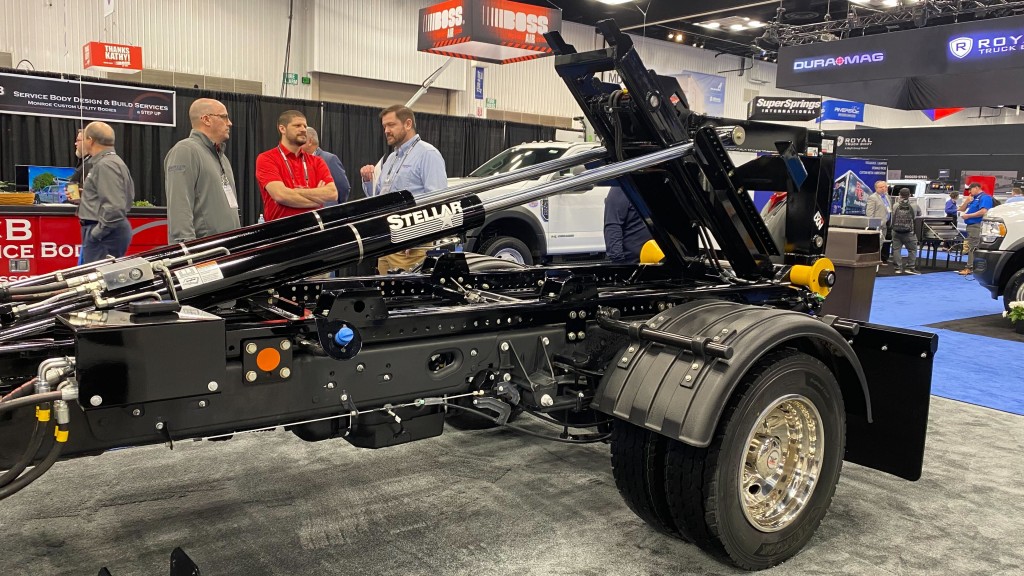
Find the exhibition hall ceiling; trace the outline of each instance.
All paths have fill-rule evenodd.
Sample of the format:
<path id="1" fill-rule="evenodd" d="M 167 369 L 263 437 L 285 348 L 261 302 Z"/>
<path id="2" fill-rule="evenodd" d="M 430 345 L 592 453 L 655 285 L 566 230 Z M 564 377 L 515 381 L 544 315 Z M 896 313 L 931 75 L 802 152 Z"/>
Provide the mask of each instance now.
<path id="1" fill-rule="evenodd" d="M 560 8 L 563 12 L 563 20 L 592 25 L 603 19 L 614 18 L 621 28 L 630 33 L 693 45 L 720 52 L 773 59 L 780 43 L 786 45 L 838 40 L 844 38 L 1017 14 L 1024 11 L 1024 3 L 1005 0 L 781 0 L 627 0 L 612 4 L 599 0 L 516 0 L 529 4 Z"/>

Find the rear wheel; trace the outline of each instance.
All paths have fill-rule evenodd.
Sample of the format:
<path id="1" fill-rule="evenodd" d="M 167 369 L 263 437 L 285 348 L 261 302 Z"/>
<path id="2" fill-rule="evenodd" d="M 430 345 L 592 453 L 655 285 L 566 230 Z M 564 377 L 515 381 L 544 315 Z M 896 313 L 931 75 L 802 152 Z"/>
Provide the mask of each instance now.
<path id="1" fill-rule="evenodd" d="M 792 349 L 771 354 L 759 362 L 744 378 L 722 416 L 711 444 L 703 450 L 670 440 L 665 458 L 665 493 L 672 518 L 680 532 L 706 550 L 727 556 L 734 564 L 746 569 L 763 569 L 777 564 L 796 554 L 811 538 L 830 505 L 841 469 L 845 442 L 845 412 L 837 380 L 827 367 L 817 359 Z"/>
<path id="2" fill-rule="evenodd" d="M 532 253 L 527 245 L 517 238 L 510 236 L 497 236 L 487 240 L 481 247 L 479 252 L 485 255 L 512 261 L 524 265 L 533 265 L 534 261 Z"/>
<path id="3" fill-rule="evenodd" d="M 613 423 L 611 442 L 611 457 L 613 473 L 617 489 L 629 508 L 638 516 L 657 530 L 673 536 L 679 536 L 667 502 L 665 490 L 665 454 L 670 439 L 617 419 Z"/>

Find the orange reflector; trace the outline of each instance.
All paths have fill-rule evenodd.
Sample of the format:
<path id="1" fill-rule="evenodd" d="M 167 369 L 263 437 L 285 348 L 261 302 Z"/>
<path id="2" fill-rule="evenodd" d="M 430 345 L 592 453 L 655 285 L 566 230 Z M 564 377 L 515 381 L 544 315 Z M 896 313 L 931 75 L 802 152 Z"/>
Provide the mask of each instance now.
<path id="1" fill-rule="evenodd" d="M 280 353 L 274 348 L 265 348 L 259 352 L 256 358 L 257 367 L 261 370 L 267 372 L 273 371 L 279 366 L 281 359 Z"/>

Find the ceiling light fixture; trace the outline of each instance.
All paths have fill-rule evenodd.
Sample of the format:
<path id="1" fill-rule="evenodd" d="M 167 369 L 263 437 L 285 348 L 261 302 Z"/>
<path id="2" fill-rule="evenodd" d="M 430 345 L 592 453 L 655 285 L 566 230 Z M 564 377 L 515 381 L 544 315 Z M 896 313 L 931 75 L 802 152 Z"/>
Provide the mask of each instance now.
<path id="1" fill-rule="evenodd" d="M 684 39 L 684 35 L 681 33 L 676 36 L 676 41 L 679 42 L 683 42 Z"/>
<path id="2" fill-rule="evenodd" d="M 720 23 L 716 22 L 707 22 L 705 23 L 699 23 L 698 25 L 703 27 L 710 28 L 718 28 L 720 27 Z"/>
<path id="3" fill-rule="evenodd" d="M 742 30 L 746 27 L 740 24 L 734 24 L 730 26 L 731 31 L 732 30 Z"/>
<path id="4" fill-rule="evenodd" d="M 596 0 L 599 2 L 609 5 L 618 5 L 632 2 L 635 0 Z"/>
<path id="5" fill-rule="evenodd" d="M 748 27 L 752 28 L 756 28 L 765 26 L 765 23 L 756 20 L 752 20 L 747 23 Z"/>
<path id="6" fill-rule="evenodd" d="M 669 33 L 668 36 L 668 40 L 673 40 L 675 37 L 676 36 L 672 33 Z"/>

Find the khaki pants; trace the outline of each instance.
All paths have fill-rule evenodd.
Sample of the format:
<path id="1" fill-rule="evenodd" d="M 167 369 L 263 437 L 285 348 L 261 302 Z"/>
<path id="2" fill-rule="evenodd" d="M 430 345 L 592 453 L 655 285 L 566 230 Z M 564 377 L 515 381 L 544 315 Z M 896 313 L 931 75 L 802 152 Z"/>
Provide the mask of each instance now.
<path id="1" fill-rule="evenodd" d="M 423 248 L 412 248 L 393 254 L 378 259 L 378 271 L 380 275 L 386 275 L 389 270 L 400 269 L 408 271 L 420 264 L 425 260 L 427 249 Z"/>

